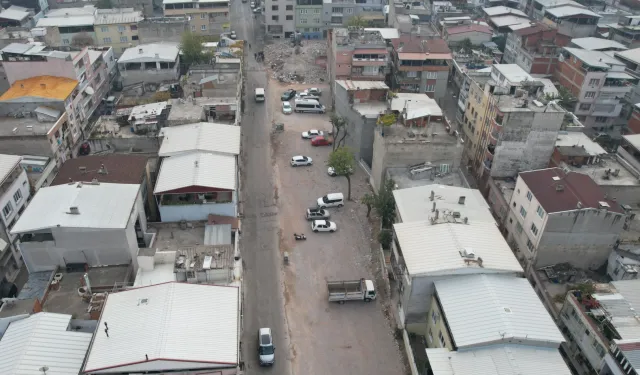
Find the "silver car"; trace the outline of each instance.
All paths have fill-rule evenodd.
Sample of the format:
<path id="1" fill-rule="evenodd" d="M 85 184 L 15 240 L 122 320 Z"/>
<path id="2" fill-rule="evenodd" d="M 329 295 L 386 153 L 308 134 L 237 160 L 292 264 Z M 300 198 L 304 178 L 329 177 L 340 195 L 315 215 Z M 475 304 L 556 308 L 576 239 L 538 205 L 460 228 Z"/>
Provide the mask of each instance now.
<path id="1" fill-rule="evenodd" d="M 258 348 L 259 360 L 259 364 L 262 366 L 270 366 L 274 364 L 275 360 L 275 347 L 273 344 L 273 340 L 270 328 L 260 328 L 258 338 L 259 344 Z"/>

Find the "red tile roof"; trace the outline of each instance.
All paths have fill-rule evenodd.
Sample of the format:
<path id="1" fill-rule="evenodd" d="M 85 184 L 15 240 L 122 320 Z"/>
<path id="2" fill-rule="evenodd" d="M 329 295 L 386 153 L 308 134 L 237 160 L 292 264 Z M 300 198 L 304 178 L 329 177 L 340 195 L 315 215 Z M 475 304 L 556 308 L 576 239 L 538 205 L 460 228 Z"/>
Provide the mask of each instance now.
<path id="1" fill-rule="evenodd" d="M 623 213 L 621 206 L 616 202 L 609 199 L 605 198 L 605 194 L 601 187 L 588 175 L 576 172 L 565 173 L 561 168 L 551 168 L 526 172 L 521 172 L 519 175 L 547 213 L 575 210 L 578 206 L 578 202 L 584 208 L 599 208 L 599 202 L 603 201 L 608 203 L 611 206 L 607 210 L 619 213 Z M 563 188 L 561 190 L 557 188 L 560 184 Z"/>
<path id="2" fill-rule="evenodd" d="M 468 25 L 460 25 L 452 27 L 446 27 L 446 33 L 450 35 L 460 34 L 465 33 L 472 33 L 476 32 L 488 34 L 493 34 L 493 28 L 484 25 L 474 24 L 470 24 Z"/>
<path id="3" fill-rule="evenodd" d="M 100 182 L 109 183 L 136 184 L 142 183 L 145 173 L 148 157 L 139 155 L 115 154 L 110 154 L 106 155 L 94 155 L 82 156 L 68 160 L 63 164 L 50 186 L 65 184 L 74 181 L 90 182 L 95 178 Z M 98 173 L 103 164 L 107 173 Z M 85 172 L 81 171 L 79 167 L 86 167 Z"/>
<path id="4" fill-rule="evenodd" d="M 407 35 L 402 35 L 401 37 L 392 41 L 394 48 L 397 52 L 410 53 L 426 53 L 426 52 L 438 54 L 452 53 L 445 41 L 439 38 L 427 38 L 423 39 L 415 36 Z"/>

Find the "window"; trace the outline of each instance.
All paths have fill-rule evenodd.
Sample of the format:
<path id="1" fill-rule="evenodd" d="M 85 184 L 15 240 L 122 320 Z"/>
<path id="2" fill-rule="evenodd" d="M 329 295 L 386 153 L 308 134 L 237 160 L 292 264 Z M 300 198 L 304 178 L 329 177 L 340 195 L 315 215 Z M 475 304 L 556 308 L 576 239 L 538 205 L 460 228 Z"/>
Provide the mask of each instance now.
<path id="1" fill-rule="evenodd" d="M 433 342 L 433 338 L 431 329 L 429 329 L 428 335 L 429 343 L 432 343 Z"/>
<path id="2" fill-rule="evenodd" d="M 202 31 L 206 31 L 206 25 L 201 25 L 201 29 Z"/>
<path id="3" fill-rule="evenodd" d="M 427 85 L 425 91 L 426 92 L 434 92 L 435 90 L 435 85 Z"/>
<path id="4" fill-rule="evenodd" d="M 299 12 L 301 14 L 307 14 L 307 11 L 309 10 L 305 9 L 300 9 Z"/>
<path id="5" fill-rule="evenodd" d="M 589 110 L 591 106 L 591 104 L 587 104 L 589 103 L 585 104 L 580 104 L 579 109 L 582 110 Z"/>
<path id="6" fill-rule="evenodd" d="M 539 205 L 537 209 L 537 213 L 541 219 L 542 218 L 544 217 L 544 211 L 540 205 Z"/>
<path id="7" fill-rule="evenodd" d="M 416 71 L 410 71 L 406 72 L 406 77 L 414 78 L 417 77 L 417 73 L 419 72 Z"/>
<path id="8" fill-rule="evenodd" d="M 347 14 L 351 14 L 353 12 L 353 8 L 347 8 L 346 11 Z"/>
<path id="9" fill-rule="evenodd" d="M 137 29 L 137 25 L 130 25 L 130 30 L 132 31 L 136 31 Z"/>
<path id="10" fill-rule="evenodd" d="M 196 26 L 194 25 L 192 25 L 191 28 L 192 31 L 195 31 L 196 30 Z"/>
<path id="11" fill-rule="evenodd" d="M 312 13 L 316 14 L 320 14 L 320 9 L 314 9 L 314 12 Z"/>
<path id="12" fill-rule="evenodd" d="M 332 9 L 332 13 L 343 13 L 344 8 L 342 7 L 333 7 Z"/>
<path id="13" fill-rule="evenodd" d="M 319 22 L 320 24 L 320 19 L 319 18 L 315 18 L 313 19 L 314 23 L 318 24 Z"/>
<path id="14" fill-rule="evenodd" d="M 527 193 L 527 196 L 526 196 L 529 202 L 530 201 L 532 200 L 532 194 L 529 190 Z"/>
<path id="15" fill-rule="evenodd" d="M 124 32 L 126 30 L 125 26 L 120 26 L 122 25 L 118 26 L 118 31 L 120 32 Z"/>
<path id="16" fill-rule="evenodd" d="M 278 5 L 273 5 L 272 7 L 272 11 L 278 11 L 279 9 Z"/>
<path id="17" fill-rule="evenodd" d="M 436 312 L 434 311 L 432 311 L 432 313 L 431 317 L 434 324 L 436 324 L 437 323 L 439 318 Z"/>
<path id="18" fill-rule="evenodd" d="M 69 39 L 63 39 L 63 44 L 67 45 L 71 43 L 70 42 Z"/>
<path id="19" fill-rule="evenodd" d="M 532 222 L 531 229 L 530 227 L 532 233 L 537 236 L 538 234 L 538 230 L 537 226 L 533 223 Z"/>
<path id="20" fill-rule="evenodd" d="M 585 93 L 585 98 L 594 98 L 596 93 L 597 92 L 590 91 Z"/>
<path id="21" fill-rule="evenodd" d="M 523 228 L 521 224 L 519 223 L 520 222 L 516 223 L 516 229 L 519 234 L 521 234 L 523 232 Z"/>
<path id="22" fill-rule="evenodd" d="M 286 11 L 293 11 L 293 5 L 286 5 Z"/>
<path id="23" fill-rule="evenodd" d="M 111 43 L 111 38 L 109 37 L 105 38 L 103 38 L 104 43 Z"/>
<path id="24" fill-rule="evenodd" d="M 428 71 L 430 72 L 426 72 L 427 74 L 426 78 L 429 79 L 437 79 L 437 72 L 432 72 Z"/>
<path id="25" fill-rule="evenodd" d="M 6 219 L 13 211 L 13 210 L 12 206 L 10 202 L 9 202 L 4 206 L 3 210 L 3 214 Z"/>
<path id="26" fill-rule="evenodd" d="M 102 32 L 108 32 L 108 27 L 106 26 L 102 26 L 101 29 Z"/>
<path id="27" fill-rule="evenodd" d="M 320 28 L 313 28 L 314 33 L 315 32 L 319 32 L 320 30 Z"/>
<path id="28" fill-rule="evenodd" d="M 300 24 L 305 24 L 307 23 L 307 19 L 306 18 L 302 18 L 301 20 L 300 18 Z"/>
<path id="29" fill-rule="evenodd" d="M 442 348 L 446 347 L 446 343 L 443 334 L 442 336 L 442 331 L 440 331 L 439 334 L 439 341 Z"/>
<path id="30" fill-rule="evenodd" d="M 523 218 L 526 217 L 527 212 L 526 211 L 522 205 L 520 208 L 520 213 Z"/>
<path id="31" fill-rule="evenodd" d="M 526 244 L 527 248 L 531 251 L 533 251 L 534 247 L 533 243 L 528 239 L 527 238 L 527 242 Z"/>
<path id="32" fill-rule="evenodd" d="M 273 17 L 272 15 L 272 19 L 273 21 L 277 21 L 279 20 L 279 16 L 278 15 L 274 15 Z"/>
<path id="33" fill-rule="evenodd" d="M 200 16 L 201 19 L 205 19 L 206 17 L 206 13 L 201 13 Z"/>
<path id="34" fill-rule="evenodd" d="M 594 86 L 599 85 L 600 79 L 590 79 L 589 84 L 590 85 Z"/>
<path id="35" fill-rule="evenodd" d="M 607 121 L 607 117 L 602 116 L 598 116 L 595 118 L 595 122 L 599 122 L 600 123 L 605 122 Z"/>
<path id="36" fill-rule="evenodd" d="M 291 15 L 286 15 L 286 20 L 293 20 L 293 16 Z"/>
<path id="37" fill-rule="evenodd" d="M 133 37 L 132 35 L 132 40 L 136 41 L 139 40 L 139 36 L 135 35 Z"/>
<path id="38" fill-rule="evenodd" d="M 22 194 L 20 190 L 18 190 L 14 193 L 13 198 L 16 204 L 20 202 L 22 199 Z"/>
<path id="39" fill-rule="evenodd" d="M 127 36 L 123 36 L 121 37 L 120 38 L 120 42 L 125 43 L 128 41 L 128 37 Z"/>

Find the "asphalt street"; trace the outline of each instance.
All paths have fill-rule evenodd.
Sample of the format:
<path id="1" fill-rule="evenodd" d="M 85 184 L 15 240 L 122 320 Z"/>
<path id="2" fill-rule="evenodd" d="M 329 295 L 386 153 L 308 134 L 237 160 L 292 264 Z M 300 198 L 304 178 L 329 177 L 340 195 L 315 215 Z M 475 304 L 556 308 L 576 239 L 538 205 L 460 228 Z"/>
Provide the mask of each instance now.
<path id="1" fill-rule="evenodd" d="M 271 155 L 269 114 L 264 103 L 256 103 L 254 99 L 255 87 L 267 88 L 267 74 L 262 64 L 255 61 L 254 53 L 262 50 L 263 40 L 258 21 L 254 19 L 248 3 L 243 3 L 239 0 L 234 0 L 232 4 L 231 17 L 232 30 L 236 31 L 238 39 L 245 40 L 251 47 L 245 52 L 245 106 L 242 121 L 242 152 L 240 160 L 241 184 L 240 211 L 244 217 L 242 221 L 241 250 L 244 264 L 244 293 L 242 350 L 246 374 L 269 373 L 281 375 L 291 375 L 289 342 L 284 307 L 282 275 L 282 259 L 279 250 L 277 193 Z M 260 368 L 257 358 L 257 334 L 260 327 L 268 327 L 272 328 L 276 350 L 276 361 L 274 366 L 269 368 Z"/>

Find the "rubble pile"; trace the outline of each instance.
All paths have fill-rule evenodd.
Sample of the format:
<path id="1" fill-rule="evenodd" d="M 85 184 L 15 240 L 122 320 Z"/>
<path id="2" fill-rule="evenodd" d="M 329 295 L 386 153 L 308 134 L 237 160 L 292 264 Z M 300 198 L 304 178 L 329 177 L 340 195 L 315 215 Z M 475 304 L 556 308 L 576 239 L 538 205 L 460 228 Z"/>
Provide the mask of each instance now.
<path id="1" fill-rule="evenodd" d="M 327 50 L 325 41 L 314 41 L 304 40 L 301 47 L 294 47 L 290 41 L 278 42 L 266 45 L 264 49 L 264 59 L 266 67 L 271 71 L 272 78 L 278 80 L 283 83 L 304 83 L 311 84 L 323 82 L 327 79 L 326 74 L 326 68 L 316 65 L 316 57 L 326 56 Z"/>

